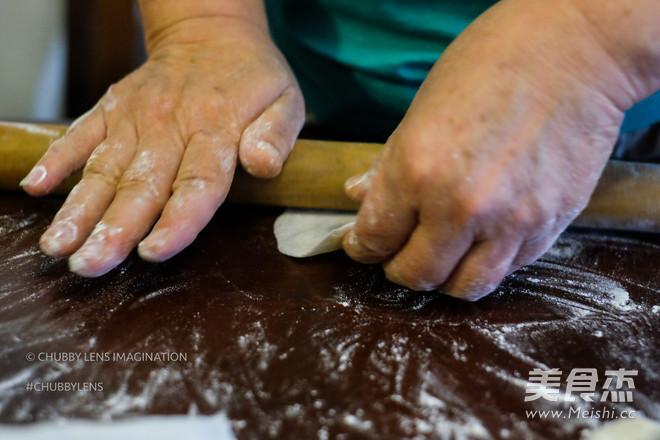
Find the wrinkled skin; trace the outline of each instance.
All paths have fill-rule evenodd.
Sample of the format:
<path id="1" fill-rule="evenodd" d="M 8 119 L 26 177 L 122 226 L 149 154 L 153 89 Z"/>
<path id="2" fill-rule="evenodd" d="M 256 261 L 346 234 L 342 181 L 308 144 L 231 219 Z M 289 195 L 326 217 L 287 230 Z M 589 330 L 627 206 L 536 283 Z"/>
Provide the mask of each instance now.
<path id="1" fill-rule="evenodd" d="M 615 142 L 625 109 L 660 88 L 658 54 L 642 47 L 657 47 L 657 6 L 653 0 L 640 0 L 632 11 L 623 0 L 607 3 L 584 0 L 502 0 L 467 28 L 442 56 L 429 75 L 407 113 L 369 173 L 347 181 L 347 193 L 363 203 L 354 229 L 343 239 L 346 252 L 359 262 L 382 263 L 390 280 L 417 290 L 437 289 L 473 301 L 491 292 L 506 275 L 536 259 L 585 206 Z M 150 261 L 163 261 L 190 244 L 224 200 L 237 162 L 258 177 L 277 175 L 304 121 L 304 108 L 300 91 L 287 65 L 268 37 L 266 28 L 238 18 L 198 17 L 174 22 L 167 36 L 151 47 L 148 63 L 110 89 L 98 106 L 76 123 L 62 140 L 56 142 L 24 182 L 25 189 L 36 196 L 50 192 L 68 173 L 85 165 L 84 179 L 73 191 L 40 242 L 45 253 L 69 258 L 71 270 L 85 276 L 98 276 L 118 265 L 137 244 L 140 255 Z M 180 9 L 195 5 L 219 7 L 217 2 L 199 0 L 193 3 L 169 3 Z M 198 36 L 182 45 L 179 35 L 188 32 Z M 158 7 L 169 0 L 150 0 L 155 11 Z"/>
<path id="2" fill-rule="evenodd" d="M 443 55 L 430 73 L 401 124 L 388 141 L 384 151 L 368 173 L 347 181 L 347 193 L 363 202 L 354 229 L 344 239 L 345 252 L 362 263 L 383 263 L 388 279 L 417 290 L 439 289 L 455 297 L 475 300 L 493 291 L 505 276 L 538 258 L 585 206 L 614 145 L 624 111 L 634 97 L 633 84 L 585 26 L 570 26 L 571 19 L 583 20 L 578 11 L 554 2 L 546 9 L 503 2 L 472 24 Z M 552 26 L 554 13 L 566 26 Z M 524 22 L 511 20 L 523 16 Z"/>
<path id="3" fill-rule="evenodd" d="M 41 248 L 48 254 L 60 257 L 70 256 L 70 270 L 84 276 L 99 276 L 118 265 L 138 243 L 140 256 L 151 261 L 165 260 L 189 245 L 208 222 L 227 194 L 238 161 L 252 174 L 259 177 L 271 177 L 278 174 L 304 121 L 304 104 L 296 81 L 287 64 L 264 30 L 244 21 L 207 19 L 195 23 L 196 29 L 206 25 L 205 38 L 183 44 L 164 43 L 151 51 L 149 59 L 144 65 L 111 88 L 96 107 L 74 124 L 67 134 L 53 145 L 37 165 L 47 175 L 37 174 L 36 185 L 27 178 L 23 185 L 30 194 L 41 195 L 53 190 L 64 177 L 85 164 L 83 179 L 70 195 L 41 240 Z"/>

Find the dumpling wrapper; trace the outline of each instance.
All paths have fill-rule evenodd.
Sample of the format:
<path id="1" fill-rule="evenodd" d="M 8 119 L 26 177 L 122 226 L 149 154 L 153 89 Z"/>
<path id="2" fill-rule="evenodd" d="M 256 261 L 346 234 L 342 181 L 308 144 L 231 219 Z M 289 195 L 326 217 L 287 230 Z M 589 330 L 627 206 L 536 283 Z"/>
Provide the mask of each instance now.
<path id="1" fill-rule="evenodd" d="M 341 249 L 343 236 L 353 227 L 357 214 L 340 211 L 332 211 L 288 209 L 275 220 L 274 227 L 274 232 L 277 242 L 278 250 L 284 254 L 292 257 L 303 258 L 330 252 Z"/>
<path id="2" fill-rule="evenodd" d="M 137 417 L 137 418 L 108 422 L 73 419 L 61 419 L 53 421 L 22 425 L 0 425 L 0 438 L 4 440 L 86 440 L 90 439 L 99 440 L 141 440 L 147 438 L 157 438 L 161 440 L 179 440 L 183 438 L 191 438 L 201 440 L 236 440 L 229 419 L 222 413 L 210 416 L 188 416 L 178 415 Z"/>
<path id="3" fill-rule="evenodd" d="M 660 439 L 660 424 L 656 421 L 651 420 L 636 414 L 634 418 L 624 418 L 608 422 L 598 428 L 586 436 L 586 440 L 617 440 L 621 439 L 632 440 L 656 440 Z"/>

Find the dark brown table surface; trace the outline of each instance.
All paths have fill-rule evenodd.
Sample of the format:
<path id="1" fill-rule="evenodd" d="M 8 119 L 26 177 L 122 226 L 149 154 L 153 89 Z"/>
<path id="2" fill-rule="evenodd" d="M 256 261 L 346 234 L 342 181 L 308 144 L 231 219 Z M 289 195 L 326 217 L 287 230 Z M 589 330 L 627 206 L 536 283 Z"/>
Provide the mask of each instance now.
<path id="1" fill-rule="evenodd" d="M 581 432 L 605 422 L 602 416 L 554 418 L 526 415 L 534 410 L 636 411 L 636 415 L 660 420 L 660 306 L 658 264 L 660 253 L 660 236 L 570 229 L 541 260 L 506 279 L 496 293 L 474 304 L 431 293 L 415 293 L 387 282 L 378 266 L 358 265 L 339 252 L 306 260 L 294 260 L 278 253 L 271 228 L 279 209 L 225 206 L 193 245 L 171 261 L 157 265 L 143 262 L 134 254 L 115 271 L 98 279 L 84 279 L 68 273 L 66 261 L 49 258 L 38 251 L 37 241 L 63 200 L 55 198 L 36 199 L 18 194 L 0 194 L 0 423 L 24 424 L 61 418 L 118 419 L 147 414 L 227 413 L 238 438 L 579 438 Z M 606 370 L 637 370 L 631 402 L 602 402 Z M 531 370 L 561 369 L 559 402 L 541 398 L 528 402 Z M 569 373 L 576 368 L 596 369 L 598 381 L 593 403 L 574 393 L 575 402 L 565 401 Z M 95 390 L 28 392 L 25 385 L 34 382 L 96 384 Z M 79 359 L 61 360 L 62 353 L 76 353 Z"/>

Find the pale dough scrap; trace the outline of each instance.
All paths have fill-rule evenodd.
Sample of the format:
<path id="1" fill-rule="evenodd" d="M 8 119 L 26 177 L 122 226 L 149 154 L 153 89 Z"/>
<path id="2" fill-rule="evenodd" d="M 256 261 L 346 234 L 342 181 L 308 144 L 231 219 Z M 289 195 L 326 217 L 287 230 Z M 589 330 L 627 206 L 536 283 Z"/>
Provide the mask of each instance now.
<path id="1" fill-rule="evenodd" d="M 656 422 L 640 416 L 633 418 L 616 420 L 606 423 L 592 432 L 587 438 L 587 440 L 618 440 L 622 439 L 631 440 L 656 440 L 660 439 L 660 425 Z"/>
<path id="2" fill-rule="evenodd" d="M 59 419 L 54 421 L 25 425 L 0 425 L 0 438 L 4 440 L 57 440 L 61 439 L 76 440 L 113 440 L 117 439 L 128 440 L 140 440 L 146 438 L 156 438 L 164 440 L 179 440 L 183 438 L 190 438 L 202 440 L 236 440 L 229 419 L 222 413 L 210 416 L 149 416 L 117 421 L 106 422 L 71 419 Z"/>
<path id="3" fill-rule="evenodd" d="M 286 255 L 299 258 L 308 257 L 341 249 L 342 238 L 353 226 L 357 214 L 340 211 L 331 211 L 288 209 L 275 220 L 274 231 L 279 251 Z"/>

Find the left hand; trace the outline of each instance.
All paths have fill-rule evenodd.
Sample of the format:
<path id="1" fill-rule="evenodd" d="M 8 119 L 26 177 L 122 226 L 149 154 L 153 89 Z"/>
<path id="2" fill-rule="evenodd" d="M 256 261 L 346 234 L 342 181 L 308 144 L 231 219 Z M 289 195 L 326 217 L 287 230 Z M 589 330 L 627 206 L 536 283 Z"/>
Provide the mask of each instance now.
<path id="1" fill-rule="evenodd" d="M 154 262 L 166 260 L 188 246 L 210 220 L 227 195 L 238 161 L 250 173 L 258 177 L 272 177 L 278 174 L 304 121 L 304 102 L 296 81 L 286 62 L 271 40 L 266 25 L 234 17 L 196 17 L 176 21 L 151 45 L 147 62 L 112 87 L 95 108 L 73 125 L 64 137 L 55 142 L 22 184 L 31 195 L 42 195 L 51 191 L 70 173 L 84 165 L 83 178 L 69 196 L 40 241 L 41 249 L 49 255 L 68 258 L 71 271 L 86 277 L 101 276 L 121 263 L 136 246 L 141 257 Z"/>

